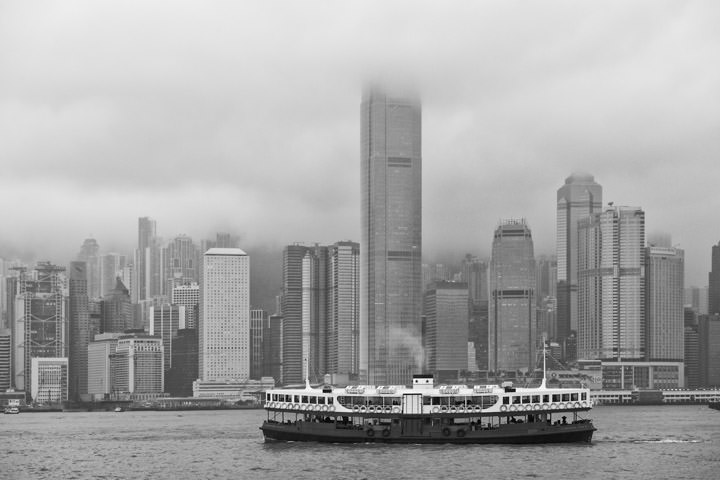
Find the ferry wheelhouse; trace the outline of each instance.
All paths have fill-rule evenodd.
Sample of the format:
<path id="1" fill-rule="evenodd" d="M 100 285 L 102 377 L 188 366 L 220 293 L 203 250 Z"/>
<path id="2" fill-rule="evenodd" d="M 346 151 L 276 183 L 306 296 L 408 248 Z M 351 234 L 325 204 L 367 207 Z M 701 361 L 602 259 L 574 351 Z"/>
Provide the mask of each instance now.
<path id="1" fill-rule="evenodd" d="M 343 388 L 327 386 L 312 388 L 308 383 L 304 389 L 274 389 L 266 392 L 264 407 L 268 416 L 261 427 L 266 441 L 373 442 L 400 443 L 533 443 L 590 442 L 595 428 L 590 420 L 583 416 L 593 407 L 588 388 L 547 388 L 544 379 L 538 388 L 516 388 L 507 382 L 502 385 L 442 385 L 435 387 L 432 375 L 414 375 L 412 388 L 401 386 L 350 386 Z"/>

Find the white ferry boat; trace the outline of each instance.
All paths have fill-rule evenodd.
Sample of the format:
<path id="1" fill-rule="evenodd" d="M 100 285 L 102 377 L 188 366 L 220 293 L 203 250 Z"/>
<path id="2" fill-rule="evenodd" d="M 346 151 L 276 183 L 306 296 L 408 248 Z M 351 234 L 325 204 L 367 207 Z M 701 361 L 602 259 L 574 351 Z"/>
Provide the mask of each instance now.
<path id="1" fill-rule="evenodd" d="M 590 442 L 595 428 L 589 418 L 582 417 L 593 407 L 588 388 L 547 388 L 544 378 L 539 388 L 516 388 L 507 382 L 502 385 L 446 385 L 434 386 L 433 375 L 414 375 L 412 387 L 398 386 L 351 386 L 340 388 L 326 385 L 319 388 L 312 388 L 307 381 L 304 389 L 274 389 L 266 392 L 264 407 L 268 415 L 261 428 L 266 442 L 275 441 L 422 443 L 533 443 Z"/>

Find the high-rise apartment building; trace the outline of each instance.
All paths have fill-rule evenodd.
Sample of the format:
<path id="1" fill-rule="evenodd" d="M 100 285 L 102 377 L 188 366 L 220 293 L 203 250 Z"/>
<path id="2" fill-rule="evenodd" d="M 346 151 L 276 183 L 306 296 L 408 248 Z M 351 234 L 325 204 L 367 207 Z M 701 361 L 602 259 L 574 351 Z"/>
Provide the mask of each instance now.
<path id="1" fill-rule="evenodd" d="M 261 309 L 250 309 L 250 379 L 260 380 L 263 376 L 263 336 L 265 320 L 267 315 L 265 311 Z"/>
<path id="2" fill-rule="evenodd" d="M 77 259 L 86 264 L 86 268 L 88 295 L 91 298 L 99 298 L 101 295 L 101 267 L 99 251 L 99 246 L 96 240 L 92 238 L 84 239 L 84 241 Z"/>
<path id="3" fill-rule="evenodd" d="M 423 313 L 426 319 L 425 353 L 429 372 L 456 372 L 451 378 L 457 378 L 458 373 L 468 369 L 468 288 L 466 283 L 438 281 L 429 287 L 424 294 Z"/>
<path id="4" fill-rule="evenodd" d="M 525 370 L 532 371 L 535 366 L 536 331 L 535 270 L 534 248 L 530 229 L 524 220 L 504 220 L 497 228 L 494 234 L 489 279 L 489 309 L 488 346 L 489 352 L 488 367 L 492 372 Z"/>
<path id="5" fill-rule="evenodd" d="M 412 95 L 388 93 L 375 87 L 364 90 L 361 106 L 361 241 L 360 367 L 361 374 L 368 383 L 381 385 L 409 383 L 413 374 L 421 371 L 423 363 L 421 310 L 422 306 L 421 261 L 422 250 L 421 153 L 421 107 L 419 99 Z"/>
<path id="6" fill-rule="evenodd" d="M 328 321 L 326 329 L 327 346 L 326 373 L 357 375 L 359 371 L 359 337 L 360 309 L 360 248 L 358 242 L 342 241 L 329 246 L 328 251 L 327 296 L 327 316 Z"/>
<path id="7" fill-rule="evenodd" d="M 359 353 L 358 349 L 359 331 L 359 247 L 357 243 L 345 241 L 328 246 L 312 246 L 290 245 L 285 248 L 283 258 L 283 293 L 281 299 L 283 346 L 283 384 L 302 383 L 305 377 L 305 364 L 308 364 L 310 381 L 321 382 L 325 373 L 356 375 L 358 371 Z"/>
<path id="8" fill-rule="evenodd" d="M 594 181 L 594 177 L 588 174 L 574 173 L 565 180 L 565 184 L 557 190 L 557 237 L 556 245 L 557 267 L 557 338 L 562 344 L 571 332 L 578 329 L 578 220 L 601 211 L 602 207 L 602 187 Z"/>
<path id="9" fill-rule="evenodd" d="M 17 280 L 15 300 L 13 310 L 15 359 L 13 363 L 15 388 L 28 391 L 32 377 L 32 361 L 33 357 L 48 358 L 67 358 L 67 316 L 65 299 L 63 294 L 64 284 L 64 268 L 56 266 L 48 262 L 39 262 L 31 272 L 21 268 Z"/>
<path id="10" fill-rule="evenodd" d="M 720 314 L 720 241 L 718 244 L 712 246 L 711 257 L 711 270 L 709 274 L 708 295 L 708 314 Z"/>
<path id="11" fill-rule="evenodd" d="M 645 234 L 645 214 L 639 207 L 609 206 L 604 211 L 580 220 L 578 224 L 578 359 L 642 359 L 645 355 L 645 279 L 644 256 Z"/>
<path id="12" fill-rule="evenodd" d="M 654 361 L 683 361 L 684 353 L 684 308 L 683 304 L 684 266 L 684 251 L 676 248 L 668 247 L 649 246 L 645 250 L 645 276 L 646 286 L 645 329 L 645 355 L 647 360 Z"/>
<path id="13" fill-rule="evenodd" d="M 204 381 L 225 380 L 244 381 L 248 379 L 250 374 L 250 349 L 249 345 L 250 329 L 249 279 L 250 271 L 249 257 L 243 250 L 235 248 L 213 248 L 204 253 L 201 304 L 201 318 L 199 332 L 199 361 L 200 379 Z"/>
<path id="14" fill-rule="evenodd" d="M 3 392 L 12 387 L 12 339 L 11 330 L 6 328 L 0 328 L 0 392 Z"/>
<path id="15" fill-rule="evenodd" d="M 90 338 L 88 286 L 87 263 L 80 261 L 70 263 L 68 279 L 68 313 L 67 311 L 69 330 L 69 369 L 68 394 L 70 399 L 76 401 L 83 399 L 88 393 L 87 389 L 88 345 Z"/>

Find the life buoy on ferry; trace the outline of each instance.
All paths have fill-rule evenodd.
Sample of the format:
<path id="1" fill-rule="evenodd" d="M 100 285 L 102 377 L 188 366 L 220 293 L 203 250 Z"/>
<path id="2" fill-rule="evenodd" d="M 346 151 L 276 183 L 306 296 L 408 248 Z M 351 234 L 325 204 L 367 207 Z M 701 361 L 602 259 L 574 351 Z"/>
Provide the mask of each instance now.
<path id="1" fill-rule="evenodd" d="M 392 407 L 388 406 L 386 406 L 384 410 L 385 410 L 386 413 L 391 413 L 392 409 Z"/>
<path id="2" fill-rule="evenodd" d="M 502 412 L 506 412 L 508 409 L 506 405 L 501 405 L 500 407 L 500 411 Z"/>
<path id="3" fill-rule="evenodd" d="M 511 405 L 509 409 L 509 410 L 515 412 L 513 411 L 517 411 L 517 406 L 515 405 Z"/>
<path id="4" fill-rule="evenodd" d="M 359 410 L 361 414 L 362 413 L 365 413 L 367 409 L 367 407 L 363 406 L 361 406 Z"/>
<path id="5" fill-rule="evenodd" d="M 335 407 L 334 405 L 330 405 L 328 408 L 328 409 L 330 412 L 334 412 L 335 411 Z"/>
<path id="6" fill-rule="evenodd" d="M 474 408 L 474 412 L 478 413 L 482 411 L 482 407 L 480 406 L 475 406 Z"/>
<path id="7" fill-rule="evenodd" d="M 525 411 L 531 411 L 532 409 L 532 405 L 526 405 L 525 407 Z"/>
<path id="8" fill-rule="evenodd" d="M 543 410 L 548 410 L 550 408 L 549 405 L 545 404 L 543 404 L 542 407 Z"/>
<path id="9" fill-rule="evenodd" d="M 452 405 L 449 409 L 450 414 L 451 413 L 455 413 L 457 412 L 457 408 L 453 406 Z"/>
<path id="10" fill-rule="evenodd" d="M 396 406 L 392 407 L 392 412 L 395 413 L 400 413 L 401 409 L 399 408 L 401 407 Z"/>
<path id="11" fill-rule="evenodd" d="M 450 436 L 451 432 L 449 428 L 448 427 L 444 427 L 442 431 L 442 434 L 447 437 L 448 436 Z"/>
<path id="12" fill-rule="evenodd" d="M 367 436 L 369 437 L 373 437 L 375 433 L 373 429 L 372 428 L 368 428 L 366 432 Z"/>
<path id="13" fill-rule="evenodd" d="M 566 408 L 566 405 L 563 403 L 559 403 L 558 406 L 558 408 L 562 409 Z"/>
<path id="14" fill-rule="evenodd" d="M 326 412 L 328 411 L 328 406 L 326 405 L 322 405 L 321 407 L 321 411 Z"/>
<path id="15" fill-rule="evenodd" d="M 442 413 L 446 413 L 448 411 L 448 407 L 446 406 L 442 406 L 441 409 Z"/>
<path id="16" fill-rule="evenodd" d="M 465 407 L 463 406 L 458 406 L 457 409 L 458 412 L 461 413 L 465 412 Z"/>
<path id="17" fill-rule="evenodd" d="M 438 413 L 440 412 L 440 408 L 436 406 L 432 408 L 432 412 L 434 413 Z"/>
<path id="18" fill-rule="evenodd" d="M 281 403 L 280 406 L 281 409 L 285 409 L 287 406 L 287 404 L 285 403 Z"/>
<path id="19" fill-rule="evenodd" d="M 553 409 L 555 409 L 559 406 L 557 404 L 553 403 L 552 403 L 550 407 Z"/>
<path id="20" fill-rule="evenodd" d="M 357 405 L 354 405 L 352 408 L 353 412 L 358 412 L 360 409 L 361 408 Z"/>
<path id="21" fill-rule="evenodd" d="M 579 402 L 575 402 L 575 408 L 581 408 L 581 404 Z"/>
<path id="22" fill-rule="evenodd" d="M 586 408 L 587 406 L 587 401 L 583 401 L 582 403 L 582 407 Z"/>
<path id="23" fill-rule="evenodd" d="M 542 407 L 538 404 L 535 404 L 533 407 L 534 410 L 540 410 L 541 408 Z"/>

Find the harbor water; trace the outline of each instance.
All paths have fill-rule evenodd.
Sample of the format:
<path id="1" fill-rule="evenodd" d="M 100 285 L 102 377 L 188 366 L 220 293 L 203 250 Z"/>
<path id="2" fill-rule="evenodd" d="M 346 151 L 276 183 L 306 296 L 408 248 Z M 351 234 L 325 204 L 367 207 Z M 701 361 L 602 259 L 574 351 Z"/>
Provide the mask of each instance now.
<path id="1" fill-rule="evenodd" d="M 187 479 L 419 479 L 430 478 L 471 479 L 573 478 L 594 479 L 638 478 L 659 479 L 717 479 L 720 471 L 720 413 L 703 405 L 692 406 L 596 407 L 589 414 L 598 430 L 591 444 L 514 445 L 414 445 L 286 443 L 265 444 L 259 428 L 265 415 L 263 410 L 147 412 L 25 413 L 18 415 L 0 415 L 0 479 Z"/>

